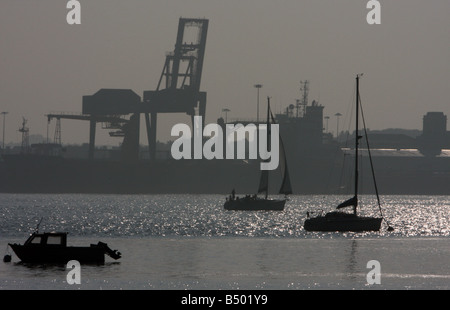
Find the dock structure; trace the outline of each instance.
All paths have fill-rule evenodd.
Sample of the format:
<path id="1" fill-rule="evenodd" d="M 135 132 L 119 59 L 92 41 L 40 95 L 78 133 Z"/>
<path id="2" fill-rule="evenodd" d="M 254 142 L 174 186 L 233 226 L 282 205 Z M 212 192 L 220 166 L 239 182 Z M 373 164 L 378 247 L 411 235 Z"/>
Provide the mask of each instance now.
<path id="1" fill-rule="evenodd" d="M 156 155 L 157 127 L 158 113 L 185 113 L 191 116 L 193 122 L 197 112 L 205 120 L 206 106 L 206 92 L 200 91 L 201 80 L 209 20 L 205 19 L 180 18 L 174 51 L 167 53 L 163 69 L 157 86 L 155 90 L 144 91 L 142 98 L 131 89 L 101 89 L 94 94 L 83 96 L 81 115 L 65 114 L 47 114 L 48 120 L 55 119 L 59 120 L 63 119 L 82 120 L 89 121 L 89 158 L 94 159 L 96 127 L 97 123 L 104 123 L 103 128 L 111 130 L 110 135 L 124 138 L 122 145 L 122 158 L 128 160 L 138 160 L 139 148 L 140 115 L 144 113 L 148 142 L 150 159 L 154 159 Z"/>

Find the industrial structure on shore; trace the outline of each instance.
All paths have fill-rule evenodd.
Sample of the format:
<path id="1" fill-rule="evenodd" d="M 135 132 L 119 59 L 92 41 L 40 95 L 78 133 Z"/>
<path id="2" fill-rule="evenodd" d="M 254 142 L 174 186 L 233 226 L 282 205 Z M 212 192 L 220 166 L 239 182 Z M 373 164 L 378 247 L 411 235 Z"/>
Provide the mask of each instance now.
<path id="1" fill-rule="evenodd" d="M 197 114 L 205 121 L 207 93 L 200 89 L 208 26 L 208 19 L 180 18 L 174 51 L 167 54 L 156 90 L 143 91 L 143 98 L 130 89 L 101 89 L 91 95 L 82 96 L 82 114 L 47 114 L 48 121 L 57 120 L 54 142 L 29 145 L 28 138 L 29 131 L 24 120 L 21 128 L 22 138 L 21 152 L 13 155 L 3 151 L 0 167 L 0 192 L 44 193 L 229 193 L 233 187 L 238 192 L 257 191 L 253 187 L 259 175 L 259 160 L 174 160 L 168 154 L 162 159 L 157 156 L 157 131 L 158 113 L 185 113 L 193 119 Z M 372 153 L 377 170 L 380 192 L 384 194 L 450 194 L 450 150 L 450 136 L 447 130 L 447 117 L 441 112 L 431 112 L 424 116 L 422 134 L 416 137 L 370 134 Z M 294 194 L 342 194 L 350 190 L 351 185 L 340 184 L 344 171 L 340 168 L 348 156 L 345 145 L 331 135 L 324 127 L 324 106 L 313 100 L 310 104 L 308 98 L 309 80 L 301 81 L 301 99 L 287 106 L 284 112 L 276 115 L 290 168 L 292 186 Z M 61 144 L 61 119 L 85 121 L 89 124 L 89 144 L 84 158 L 70 158 L 65 156 Z M 111 136 L 123 138 L 118 155 L 107 158 L 99 158 L 95 144 L 97 123 L 102 123 L 102 128 L 110 131 Z M 140 145 L 140 124 L 141 114 L 145 119 L 147 142 L 146 153 Z M 247 123 L 243 120 L 225 121 L 221 118 L 216 123 Z M 362 181 L 368 184 L 371 180 L 362 176 Z M 260 123 L 258 119 L 251 122 Z"/>

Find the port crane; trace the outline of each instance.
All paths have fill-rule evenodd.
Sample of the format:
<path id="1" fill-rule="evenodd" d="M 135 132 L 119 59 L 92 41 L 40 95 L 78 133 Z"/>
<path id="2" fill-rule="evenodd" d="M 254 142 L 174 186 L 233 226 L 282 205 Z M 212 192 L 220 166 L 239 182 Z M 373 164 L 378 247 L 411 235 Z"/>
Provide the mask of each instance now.
<path id="1" fill-rule="evenodd" d="M 200 91 L 201 81 L 205 52 L 207 33 L 209 21 L 206 19 L 180 18 L 174 51 L 167 53 L 163 68 L 156 89 L 143 92 L 143 99 L 130 89 L 101 89 L 92 95 L 83 95 L 82 108 L 82 113 L 78 115 L 72 114 L 47 114 L 49 121 L 54 118 L 58 120 L 63 119 L 82 120 L 89 121 L 89 158 L 94 159 L 96 126 L 98 122 L 104 123 L 103 129 L 117 129 L 109 135 L 124 138 L 122 145 L 122 158 L 126 160 L 135 160 L 139 158 L 139 140 L 140 114 L 144 115 L 145 119 L 150 159 L 155 159 L 156 155 L 157 127 L 158 114 L 165 113 L 185 113 L 191 116 L 192 123 L 196 114 L 201 115 L 204 123 L 206 108 L 206 92 Z M 124 118 L 129 115 L 129 119 Z"/>

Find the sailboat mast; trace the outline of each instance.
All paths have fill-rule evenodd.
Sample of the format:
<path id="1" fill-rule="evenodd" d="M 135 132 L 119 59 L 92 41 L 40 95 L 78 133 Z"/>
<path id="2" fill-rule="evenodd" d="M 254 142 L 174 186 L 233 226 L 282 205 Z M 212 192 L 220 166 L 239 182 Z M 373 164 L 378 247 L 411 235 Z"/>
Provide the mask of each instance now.
<path id="1" fill-rule="evenodd" d="M 265 197 L 267 200 L 268 196 L 269 186 L 269 175 L 268 170 L 262 170 L 261 172 L 260 181 L 257 194 L 264 193 L 265 193 Z M 270 140 L 271 142 L 270 134 L 271 136 L 270 120 L 269 115 L 270 117 L 270 97 L 268 97 L 267 118 L 267 124 L 266 122 L 267 130 L 267 149 L 271 149 Z M 268 160 L 263 160 L 266 161 Z"/>
<path id="2" fill-rule="evenodd" d="M 268 95 L 267 99 L 268 103 L 267 110 L 267 129 L 268 133 L 267 137 L 268 141 L 267 142 L 268 147 L 267 149 L 271 148 L 271 136 L 270 117 L 270 98 Z M 266 176 L 265 174 L 267 187 L 266 190 L 265 199 L 269 198 L 268 197 L 269 187 L 269 175 L 267 170 L 266 172 Z"/>
<path id="3" fill-rule="evenodd" d="M 355 140 L 355 193 L 354 212 L 355 216 L 357 214 L 358 196 L 358 180 L 359 176 L 358 165 L 358 156 L 359 138 L 359 134 L 358 130 L 359 126 L 359 80 L 360 76 L 359 73 L 356 77 L 356 119 Z"/>

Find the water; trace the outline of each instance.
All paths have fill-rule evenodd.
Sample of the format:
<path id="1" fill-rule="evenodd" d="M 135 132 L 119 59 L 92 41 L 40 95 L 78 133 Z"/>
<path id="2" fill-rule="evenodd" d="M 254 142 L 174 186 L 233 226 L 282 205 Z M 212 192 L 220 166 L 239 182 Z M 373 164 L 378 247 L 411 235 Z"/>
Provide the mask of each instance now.
<path id="1" fill-rule="evenodd" d="M 0 194 L 0 243 L 5 253 L 9 251 L 13 258 L 11 263 L 0 263 L 0 289 L 56 289 L 61 290 L 84 289 L 236 289 L 277 290 L 306 289 L 450 289 L 450 196 L 387 196 L 382 198 L 384 216 L 396 230 L 388 233 L 385 221 L 380 232 L 360 233 L 306 233 L 303 228 L 307 210 L 332 210 L 334 205 L 348 197 L 336 196 L 292 196 L 284 212 L 232 212 L 223 210 L 224 197 L 219 195 L 86 195 Z M 7 246 L 7 243 L 23 243 L 42 217 L 40 231 L 69 231 L 68 245 L 85 245 L 102 241 L 123 254 L 121 260 L 115 261 L 107 256 L 105 265 L 81 265 L 81 285 L 69 285 L 66 279 L 68 271 L 64 265 L 23 265 Z M 379 215 L 376 199 L 363 195 L 361 214 L 366 215 Z M 381 266 L 380 284 L 368 284 L 367 275 L 374 267 L 366 267 L 370 260 L 377 260 Z"/>

